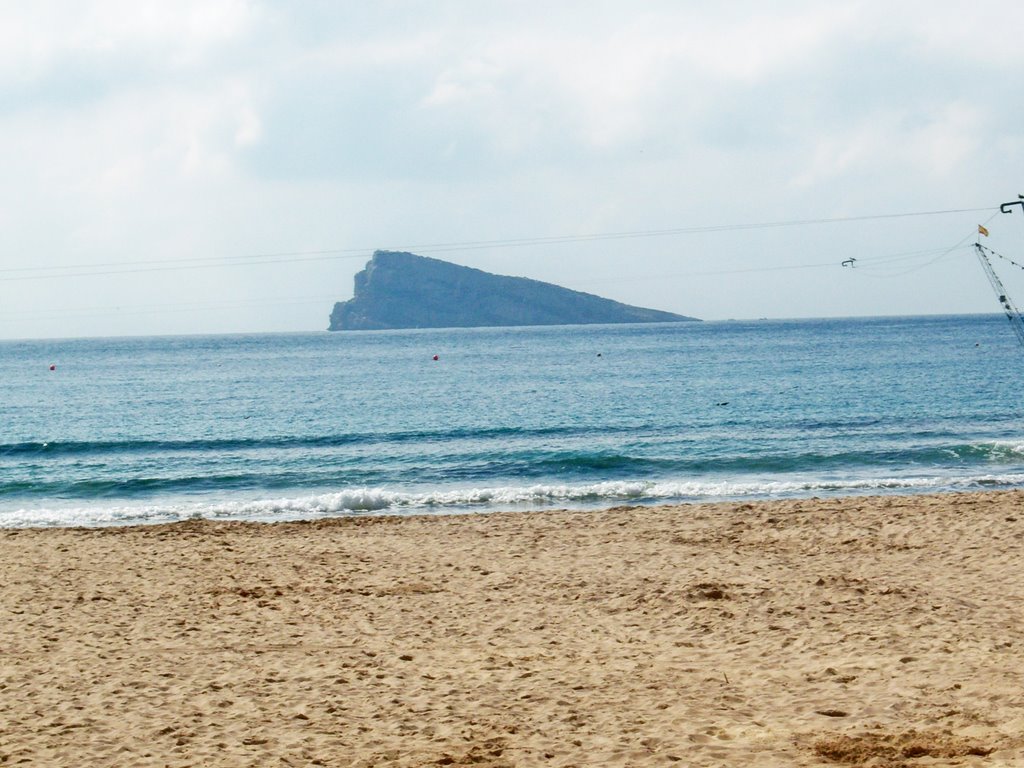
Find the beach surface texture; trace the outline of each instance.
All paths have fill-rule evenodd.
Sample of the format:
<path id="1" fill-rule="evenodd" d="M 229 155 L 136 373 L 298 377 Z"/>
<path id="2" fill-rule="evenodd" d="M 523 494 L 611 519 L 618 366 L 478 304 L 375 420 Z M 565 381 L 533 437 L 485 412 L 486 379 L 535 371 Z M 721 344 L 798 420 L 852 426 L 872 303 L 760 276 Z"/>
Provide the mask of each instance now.
<path id="1" fill-rule="evenodd" d="M 1024 491 L 952 494 L 432 517 L 354 518 L 273 524 L 198 521 L 122 528 L 0 530 L 0 765 L 81 766 L 668 766 L 991 766 L 1024 765 L 1024 507 Z"/>

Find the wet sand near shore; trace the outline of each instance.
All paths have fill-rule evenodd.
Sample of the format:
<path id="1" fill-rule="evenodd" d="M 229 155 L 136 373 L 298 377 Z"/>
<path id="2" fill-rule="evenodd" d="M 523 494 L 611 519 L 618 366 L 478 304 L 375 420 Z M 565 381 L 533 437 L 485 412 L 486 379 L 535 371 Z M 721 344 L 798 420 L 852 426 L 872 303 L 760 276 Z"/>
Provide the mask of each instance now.
<path id="1" fill-rule="evenodd" d="M 1024 492 L 995 492 L 435 517 L 355 518 L 274 524 L 202 522 L 124 528 L 0 530 L 0 765 L 57 766 L 820 766 L 1024 766 Z"/>

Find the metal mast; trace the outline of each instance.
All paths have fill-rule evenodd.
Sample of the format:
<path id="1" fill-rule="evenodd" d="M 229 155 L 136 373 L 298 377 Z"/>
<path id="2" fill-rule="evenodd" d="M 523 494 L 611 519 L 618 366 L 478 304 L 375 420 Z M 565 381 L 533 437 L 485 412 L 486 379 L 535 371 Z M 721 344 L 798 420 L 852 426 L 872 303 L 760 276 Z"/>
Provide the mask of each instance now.
<path id="1" fill-rule="evenodd" d="M 1006 291 L 987 256 L 985 247 L 976 242 L 975 246 L 979 261 L 989 281 L 997 295 L 1000 303 L 1020 343 L 1024 347 L 1024 321 Z"/>

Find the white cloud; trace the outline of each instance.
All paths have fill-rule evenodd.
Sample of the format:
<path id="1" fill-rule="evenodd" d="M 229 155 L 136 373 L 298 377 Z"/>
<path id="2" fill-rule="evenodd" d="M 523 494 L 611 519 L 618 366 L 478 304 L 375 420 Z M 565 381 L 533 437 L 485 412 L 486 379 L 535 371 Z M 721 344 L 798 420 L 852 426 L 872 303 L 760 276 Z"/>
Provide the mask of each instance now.
<path id="1" fill-rule="evenodd" d="M 252 4 L 241 0 L 181 0 L 171 3 L 107 0 L 70 4 L 53 0 L 39 0 L 30 4 L 22 4 L 17 13 L 7 13 L 0 29 L 0 76 L 4 81 L 26 83 L 45 78 L 75 77 L 79 67 L 96 68 L 108 78 L 130 77 L 129 66 L 163 73 L 205 65 L 208 56 L 226 44 L 244 37 L 255 21 Z"/>
<path id="2" fill-rule="evenodd" d="M 970 173 L 973 161 L 983 153 L 979 139 L 987 133 L 981 117 L 982 109 L 962 102 L 954 102 L 945 106 L 920 130 L 908 137 L 907 151 L 914 159 L 922 175 L 929 174 L 935 178 L 950 177 L 956 179 Z"/>
<path id="3" fill-rule="evenodd" d="M 890 173 L 933 183 L 945 179 L 957 180 L 971 173 L 978 159 L 985 154 L 980 139 L 988 131 L 981 116 L 983 111 L 959 101 L 941 106 L 936 113 L 912 115 L 902 111 L 874 113 L 856 120 L 844 130 L 816 140 L 814 148 L 799 174 L 793 180 L 793 186 L 806 188 L 833 182 L 846 176 L 868 175 L 877 178 Z"/>

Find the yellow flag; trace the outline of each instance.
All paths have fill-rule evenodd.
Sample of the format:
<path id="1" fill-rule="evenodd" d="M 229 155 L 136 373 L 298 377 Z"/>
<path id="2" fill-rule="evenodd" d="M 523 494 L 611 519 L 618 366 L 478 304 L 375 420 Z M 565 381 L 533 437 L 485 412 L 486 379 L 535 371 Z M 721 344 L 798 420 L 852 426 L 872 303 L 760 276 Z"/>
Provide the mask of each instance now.
<path id="1" fill-rule="evenodd" d="M 978 232 L 982 235 L 987 236 L 985 237 L 989 236 L 989 231 L 984 226 L 979 224 L 978 227 Z"/>

